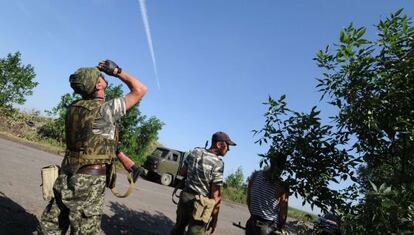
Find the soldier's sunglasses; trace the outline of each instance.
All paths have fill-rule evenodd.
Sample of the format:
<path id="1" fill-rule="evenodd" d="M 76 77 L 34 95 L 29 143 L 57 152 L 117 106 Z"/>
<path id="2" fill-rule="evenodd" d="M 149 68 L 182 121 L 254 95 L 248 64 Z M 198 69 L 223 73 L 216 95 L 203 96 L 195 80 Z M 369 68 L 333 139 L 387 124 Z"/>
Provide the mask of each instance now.
<path id="1" fill-rule="evenodd" d="M 103 73 L 99 73 L 98 77 L 102 77 L 102 78 L 105 82 L 108 87 L 108 82 L 105 78 L 104 74 Z"/>

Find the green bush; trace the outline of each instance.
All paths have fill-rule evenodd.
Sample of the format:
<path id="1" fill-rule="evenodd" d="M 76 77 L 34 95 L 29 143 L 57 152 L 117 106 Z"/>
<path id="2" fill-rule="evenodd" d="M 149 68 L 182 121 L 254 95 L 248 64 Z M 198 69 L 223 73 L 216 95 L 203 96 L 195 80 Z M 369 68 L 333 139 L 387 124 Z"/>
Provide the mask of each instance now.
<path id="1" fill-rule="evenodd" d="M 245 188 L 236 188 L 228 186 L 224 186 L 222 192 L 222 196 L 224 199 L 239 203 L 244 204 L 246 204 L 247 196 L 247 189 Z"/>
<path id="2" fill-rule="evenodd" d="M 345 214 L 343 217 L 344 222 L 342 226 L 343 232 L 345 234 L 411 234 L 414 230 L 414 196 L 412 192 L 414 191 L 414 185 L 404 186 L 400 188 L 394 188 L 382 184 L 379 188 L 371 182 L 372 188 L 355 208 L 350 214 Z"/>
<path id="3" fill-rule="evenodd" d="M 52 139 L 56 141 L 60 144 L 63 144 L 65 140 L 65 134 L 64 125 L 60 124 L 61 123 L 57 120 L 50 120 L 38 129 L 38 135 L 43 138 L 47 138 Z"/>

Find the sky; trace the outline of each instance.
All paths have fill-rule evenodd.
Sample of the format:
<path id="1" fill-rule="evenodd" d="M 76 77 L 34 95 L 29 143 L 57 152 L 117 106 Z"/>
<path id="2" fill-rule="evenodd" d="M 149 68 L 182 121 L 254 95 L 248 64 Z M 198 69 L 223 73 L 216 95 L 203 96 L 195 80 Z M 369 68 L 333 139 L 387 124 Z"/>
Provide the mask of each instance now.
<path id="1" fill-rule="evenodd" d="M 264 125 L 264 114 L 267 108 L 263 103 L 270 96 L 276 99 L 286 93 L 289 108 L 307 113 L 315 104 L 322 110 L 322 117 L 326 118 L 335 110 L 324 102 L 320 102 L 320 95 L 317 91 L 315 78 L 322 77 L 322 72 L 313 60 L 317 50 L 339 41 L 339 31 L 353 22 L 356 27 L 367 27 L 367 38 L 372 39 L 376 37 L 375 24 L 400 8 L 405 8 L 404 13 L 414 17 L 414 1 L 359 0 L 337 1 L 316 0 L 312 1 L 242 0 L 178 0 L 174 1 L 148 0 L 88 0 L 58 1 L 0 0 L 0 29 L 0 57 L 5 57 L 8 53 L 21 52 L 23 64 L 30 64 L 35 68 L 36 80 L 39 84 L 21 108 L 26 111 L 49 110 L 57 104 L 63 94 L 72 92 L 67 79 L 77 68 L 96 66 L 101 59 L 112 59 L 124 70 L 136 77 L 148 87 L 148 92 L 141 102 L 139 108 L 148 117 L 155 116 L 165 123 L 159 134 L 159 142 L 168 147 L 186 151 L 198 146 L 203 146 L 213 133 L 220 130 L 229 134 L 233 141 L 237 143 L 224 158 L 226 176 L 241 167 L 246 177 L 259 167 L 260 158 L 258 154 L 266 152 L 267 148 L 254 143 L 259 138 L 253 135 L 252 130 L 260 130 Z M 291 200 L 290 206 L 309 211 L 309 206 L 302 207 L 299 200 Z M 110 83 L 117 85 L 122 83 L 117 79 L 106 76 Z M 129 89 L 123 85 L 125 94 Z"/>

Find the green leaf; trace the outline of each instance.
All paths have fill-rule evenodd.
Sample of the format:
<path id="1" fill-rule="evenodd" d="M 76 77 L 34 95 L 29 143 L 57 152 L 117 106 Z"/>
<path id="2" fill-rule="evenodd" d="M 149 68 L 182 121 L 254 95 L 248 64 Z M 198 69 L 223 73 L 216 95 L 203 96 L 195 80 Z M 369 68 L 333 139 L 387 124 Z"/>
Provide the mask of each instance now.
<path id="1" fill-rule="evenodd" d="M 361 28 L 359 29 L 358 29 L 357 33 L 357 37 L 358 39 L 362 37 L 365 33 L 366 32 L 366 28 Z"/>
<path id="2" fill-rule="evenodd" d="M 386 187 L 386 184 L 384 183 L 382 183 L 379 188 L 378 191 L 383 192 Z"/>
<path id="3" fill-rule="evenodd" d="M 319 49 L 317 52 L 316 57 L 321 60 L 323 59 L 323 54 L 322 50 Z"/>
<path id="4" fill-rule="evenodd" d="M 381 202 L 381 206 L 386 209 L 387 209 L 391 208 L 392 204 L 390 201 L 386 200 L 385 200 Z"/>
<path id="5" fill-rule="evenodd" d="M 340 42 L 345 43 L 346 43 L 345 40 L 346 42 L 345 38 L 346 40 L 346 35 L 344 31 L 341 31 L 340 34 Z"/>
<path id="6" fill-rule="evenodd" d="M 390 187 L 388 187 L 384 189 L 383 193 L 385 194 L 389 194 L 392 190 L 392 188 Z"/>
<path id="7" fill-rule="evenodd" d="M 377 192 L 378 190 L 376 185 L 371 181 L 369 181 L 374 191 Z"/>
<path id="8" fill-rule="evenodd" d="M 396 12 L 393 14 L 396 16 L 400 15 L 400 14 L 403 10 L 403 8 L 400 9 Z"/>

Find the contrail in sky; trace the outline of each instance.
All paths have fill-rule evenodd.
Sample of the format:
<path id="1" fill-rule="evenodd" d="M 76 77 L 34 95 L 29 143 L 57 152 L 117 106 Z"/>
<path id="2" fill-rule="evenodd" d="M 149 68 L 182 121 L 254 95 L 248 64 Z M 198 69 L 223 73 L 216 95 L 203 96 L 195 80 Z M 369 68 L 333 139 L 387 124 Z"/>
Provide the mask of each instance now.
<path id="1" fill-rule="evenodd" d="M 160 89 L 160 85 L 158 77 L 156 62 L 154 52 L 153 46 L 150 29 L 148 19 L 147 11 L 145 3 L 145 0 L 139 0 L 140 9 L 144 25 L 145 31 L 146 32 L 147 40 L 151 55 L 154 69 L 155 76 L 157 83 L 158 89 Z"/>

